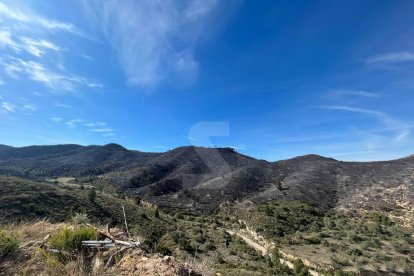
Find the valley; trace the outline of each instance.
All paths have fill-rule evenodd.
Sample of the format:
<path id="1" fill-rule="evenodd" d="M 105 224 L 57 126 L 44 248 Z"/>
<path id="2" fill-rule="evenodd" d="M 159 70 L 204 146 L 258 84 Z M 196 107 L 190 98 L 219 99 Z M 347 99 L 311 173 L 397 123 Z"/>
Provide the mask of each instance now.
<path id="1" fill-rule="evenodd" d="M 414 156 L 397 160 L 378 162 L 343 162 L 315 155 L 310 155 L 274 162 L 259 160 L 240 154 L 230 148 L 181 147 L 164 153 L 145 153 L 128 150 L 118 145 L 110 144 L 105 146 L 88 146 L 66 145 L 17 148 L 0 145 L 0 228 L 7 232 L 46 220 L 56 232 L 66 227 L 81 227 L 87 223 L 103 228 L 107 225 L 125 231 L 125 220 L 131 234 L 141 242 L 140 257 L 161 259 L 165 256 L 170 256 L 196 273 L 211 275 L 367 275 L 373 273 L 388 275 L 409 275 L 414 269 L 414 241 L 413 218 L 414 194 Z M 44 272 L 52 268 L 35 254 L 36 249 L 32 247 L 1 256 L 0 267 L 14 274 L 23 271 L 32 273 L 29 261 L 41 262 Z M 119 261 L 111 268 L 102 268 L 108 275 L 135 252 L 117 254 Z M 65 272 L 73 260 L 66 260 L 55 264 Z M 79 268 L 87 274 L 92 273 L 94 268 L 86 263 Z M 10 259 L 13 254 L 25 267 L 17 265 Z M 32 257 L 24 261 L 19 257 L 21 253 Z M 28 241 L 19 234 L 22 243 Z"/>

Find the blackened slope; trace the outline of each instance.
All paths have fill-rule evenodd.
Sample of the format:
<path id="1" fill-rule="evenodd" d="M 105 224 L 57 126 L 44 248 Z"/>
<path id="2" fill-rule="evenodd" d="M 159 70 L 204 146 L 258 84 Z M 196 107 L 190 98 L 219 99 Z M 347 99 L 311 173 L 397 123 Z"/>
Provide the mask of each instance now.
<path id="1" fill-rule="evenodd" d="M 9 148 L 0 151 L 0 173 L 7 173 L 18 176 L 71 176 L 94 175 L 100 174 L 115 170 L 123 167 L 134 166 L 138 166 L 158 155 L 154 153 L 146 153 L 128 150 L 116 144 L 110 144 L 103 146 L 90 146 L 68 145 L 44 146 L 34 146 L 19 148 Z"/>
<path id="2" fill-rule="evenodd" d="M 272 200 L 296 200 L 307 203 L 325 210 L 333 208 L 343 208 L 348 209 L 357 208 L 377 210 L 387 208 L 394 209 L 401 205 L 406 206 L 413 205 L 414 158 L 410 157 L 392 161 L 382 162 L 343 162 L 315 155 L 307 155 L 272 163 L 255 159 L 239 154 L 233 150 L 191 147 L 182 147 L 160 155 L 152 159 L 143 166 L 104 175 L 103 179 L 129 195 L 139 196 L 157 204 L 165 209 L 174 210 L 191 210 L 202 211 L 215 209 L 222 204 L 246 200 L 256 202 L 264 202 Z M 397 190 L 405 190 L 405 201 L 401 202 L 396 198 Z"/>
<path id="3" fill-rule="evenodd" d="M 160 155 L 152 159 L 143 166 L 104 175 L 99 181 L 106 181 L 115 185 L 120 190 L 130 195 L 135 195 L 154 202 L 167 209 L 182 209 L 211 210 L 223 202 L 237 200 L 258 192 L 267 183 L 271 169 L 269 162 L 258 160 L 238 153 L 232 148 L 206 148 L 189 146 L 178 148 Z"/>
<path id="4" fill-rule="evenodd" d="M 397 160 L 378 162 L 342 162 L 332 159 L 315 156 L 304 156 L 274 163 L 275 178 L 271 185 L 263 192 L 253 195 L 250 200 L 263 202 L 275 199 L 286 200 L 297 200 L 308 203 L 323 209 L 337 208 L 348 209 L 379 210 L 389 210 L 404 209 L 406 214 L 411 214 L 414 204 L 414 158 L 409 157 Z"/>

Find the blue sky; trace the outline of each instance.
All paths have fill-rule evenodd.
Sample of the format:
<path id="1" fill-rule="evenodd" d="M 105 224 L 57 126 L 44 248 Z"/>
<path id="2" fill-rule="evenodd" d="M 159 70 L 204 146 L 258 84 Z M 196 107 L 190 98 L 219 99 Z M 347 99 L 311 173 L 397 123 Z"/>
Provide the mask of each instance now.
<path id="1" fill-rule="evenodd" d="M 315 153 L 343 160 L 383 160 L 401 157 L 414 153 L 413 127 L 414 123 L 414 1 L 395 0 L 269 1 L 168 0 L 164 1 L 86 1 L 0 1 L 0 143 L 16 146 L 65 143 L 94 144 L 119 143 L 128 148 L 146 151 L 164 151 L 181 145 L 232 146 L 242 153 L 268 160 L 278 160 L 310 153 Z"/>

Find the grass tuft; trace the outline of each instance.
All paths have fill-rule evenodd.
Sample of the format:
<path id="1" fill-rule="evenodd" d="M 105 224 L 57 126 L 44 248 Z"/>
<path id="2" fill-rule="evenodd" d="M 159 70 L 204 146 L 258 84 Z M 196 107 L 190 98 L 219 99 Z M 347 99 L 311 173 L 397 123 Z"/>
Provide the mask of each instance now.
<path id="1" fill-rule="evenodd" d="M 0 259 L 9 255 L 10 255 L 16 251 L 19 247 L 20 242 L 17 236 L 12 234 L 8 234 L 5 230 L 0 230 Z"/>
<path id="2" fill-rule="evenodd" d="M 91 227 L 79 227 L 74 229 L 66 228 L 62 229 L 61 231 L 50 238 L 49 242 L 52 247 L 61 251 L 72 252 L 80 252 L 82 249 L 82 241 L 89 240 L 97 240 L 99 235 L 95 229 Z"/>

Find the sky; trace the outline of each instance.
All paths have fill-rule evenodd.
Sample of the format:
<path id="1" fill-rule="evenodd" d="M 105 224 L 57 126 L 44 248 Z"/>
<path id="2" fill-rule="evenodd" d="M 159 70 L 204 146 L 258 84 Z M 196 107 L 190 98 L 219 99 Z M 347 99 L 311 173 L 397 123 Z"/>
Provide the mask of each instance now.
<path id="1" fill-rule="evenodd" d="M 414 154 L 414 1 L 408 0 L 323 0 L 233 1 L 205 0 L 102 1 L 98 0 L 8 1 L 0 0 L 0 144 L 16 146 L 75 143 L 85 145 L 115 143 L 140 151 L 159 152 L 186 145 L 229 146 L 244 154 L 272 161 L 308 154 L 317 154 L 347 161 L 389 160 Z"/>

